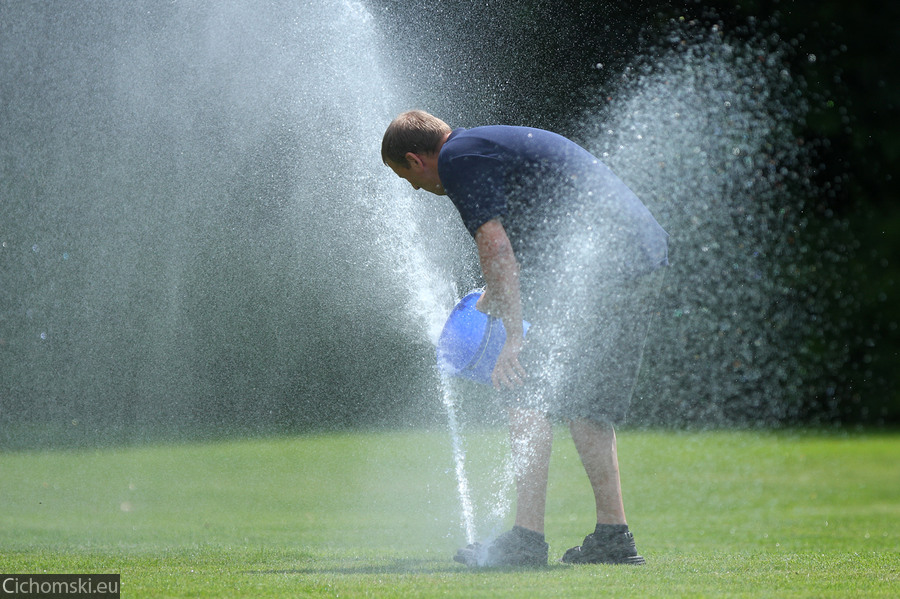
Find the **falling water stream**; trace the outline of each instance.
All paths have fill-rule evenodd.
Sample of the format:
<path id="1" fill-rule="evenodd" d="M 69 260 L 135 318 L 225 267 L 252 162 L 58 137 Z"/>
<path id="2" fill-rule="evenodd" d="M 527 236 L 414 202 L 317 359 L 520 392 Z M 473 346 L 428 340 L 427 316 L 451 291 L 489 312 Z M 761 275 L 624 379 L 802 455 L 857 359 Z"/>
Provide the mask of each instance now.
<path id="1" fill-rule="evenodd" d="M 469 481 L 466 469 L 466 455 L 463 443 L 462 431 L 458 420 L 457 409 L 453 395 L 452 384 L 446 377 L 442 377 L 441 383 L 444 408 L 446 412 L 457 481 L 457 486 L 461 509 L 461 523 L 465 532 L 467 543 L 473 543 L 476 539 L 475 511 L 469 486 Z"/>

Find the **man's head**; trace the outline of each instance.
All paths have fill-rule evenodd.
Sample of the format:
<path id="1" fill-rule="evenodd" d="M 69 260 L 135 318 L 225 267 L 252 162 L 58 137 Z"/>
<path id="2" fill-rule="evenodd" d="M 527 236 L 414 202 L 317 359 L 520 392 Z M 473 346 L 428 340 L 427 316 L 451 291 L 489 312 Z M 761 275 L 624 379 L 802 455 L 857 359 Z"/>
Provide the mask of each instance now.
<path id="1" fill-rule="evenodd" d="M 409 166 L 405 155 L 410 152 L 417 154 L 435 154 L 451 129 L 444 121 L 426 112 L 419 110 L 412 110 L 403 113 L 396 117 L 387 128 L 382 141 L 382 158 L 385 164 L 393 163 L 399 166 Z"/>
<path id="2" fill-rule="evenodd" d="M 416 189 L 422 189 L 440 195 L 444 194 L 437 171 L 437 159 L 440 148 L 451 132 L 450 127 L 443 121 L 426 112 L 419 110 L 412 110 L 401 114 L 391 122 L 384 135 L 382 143 L 382 160 L 399 176 L 407 180 Z"/>

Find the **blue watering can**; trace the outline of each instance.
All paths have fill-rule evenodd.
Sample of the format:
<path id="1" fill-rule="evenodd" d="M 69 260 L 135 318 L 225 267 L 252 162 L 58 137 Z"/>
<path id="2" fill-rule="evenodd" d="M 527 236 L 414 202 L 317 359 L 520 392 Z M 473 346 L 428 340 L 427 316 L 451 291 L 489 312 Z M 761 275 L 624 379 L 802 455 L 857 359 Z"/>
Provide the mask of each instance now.
<path id="1" fill-rule="evenodd" d="M 442 330 L 436 350 L 437 363 L 441 372 L 448 375 L 465 378 L 482 384 L 491 384 L 491 375 L 500 352 L 506 340 L 506 332 L 501 320 L 478 311 L 474 306 L 484 291 L 478 290 L 470 293 L 460 300 L 451 312 Z M 526 333 L 530 326 L 528 322 L 523 321 L 523 328 Z"/>

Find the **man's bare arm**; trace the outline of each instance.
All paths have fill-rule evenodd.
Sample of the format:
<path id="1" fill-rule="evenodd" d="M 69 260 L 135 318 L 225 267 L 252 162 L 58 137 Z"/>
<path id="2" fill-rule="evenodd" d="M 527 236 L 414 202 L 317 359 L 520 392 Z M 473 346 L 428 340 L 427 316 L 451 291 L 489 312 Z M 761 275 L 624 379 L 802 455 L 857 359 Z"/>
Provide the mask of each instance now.
<path id="1" fill-rule="evenodd" d="M 519 267 L 510 242 L 505 230 L 499 220 L 493 219 L 484 224 L 476 231 L 475 238 L 486 286 L 485 292 L 476 305 L 479 310 L 501 319 L 504 325 L 507 337 L 492 374 L 492 381 L 495 387 L 503 385 L 510 387 L 521 385 L 526 373 L 517 360 L 524 341 L 522 309 L 519 284 Z"/>

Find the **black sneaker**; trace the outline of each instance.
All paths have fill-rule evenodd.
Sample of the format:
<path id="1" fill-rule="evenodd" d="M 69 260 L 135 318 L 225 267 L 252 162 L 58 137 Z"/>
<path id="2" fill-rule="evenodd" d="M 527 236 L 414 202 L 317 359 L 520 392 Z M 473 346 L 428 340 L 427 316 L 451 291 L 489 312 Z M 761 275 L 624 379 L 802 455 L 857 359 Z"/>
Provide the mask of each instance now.
<path id="1" fill-rule="evenodd" d="M 481 567 L 542 567 L 547 565 L 548 557 L 548 543 L 531 537 L 515 528 L 498 537 L 486 546 L 479 543 L 470 544 L 459 550 L 453 560 L 472 568 Z"/>
<path id="2" fill-rule="evenodd" d="M 581 546 L 573 547 L 566 551 L 560 561 L 564 563 L 575 564 L 622 564 L 641 565 L 645 563 L 644 558 L 637 553 L 633 536 L 631 532 L 626 532 L 607 537 L 602 537 L 594 533 L 588 535 Z"/>

